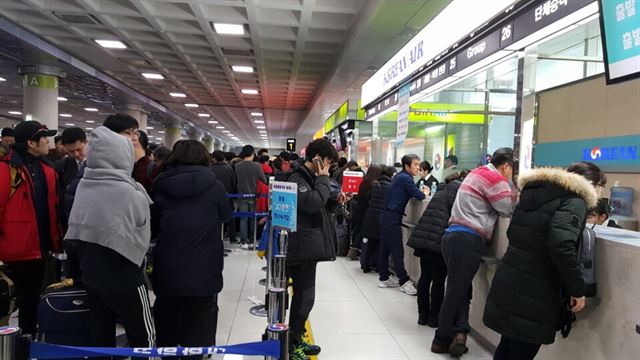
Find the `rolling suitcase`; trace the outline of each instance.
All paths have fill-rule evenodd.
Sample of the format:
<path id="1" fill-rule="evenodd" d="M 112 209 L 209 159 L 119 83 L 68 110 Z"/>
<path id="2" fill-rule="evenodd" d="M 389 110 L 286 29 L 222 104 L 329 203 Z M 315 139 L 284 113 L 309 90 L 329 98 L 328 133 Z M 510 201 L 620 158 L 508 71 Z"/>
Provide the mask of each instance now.
<path id="1" fill-rule="evenodd" d="M 89 308 L 86 291 L 75 287 L 68 287 L 59 289 L 47 289 L 41 298 L 38 307 L 38 318 L 39 322 L 38 339 L 40 341 L 52 344 L 78 346 L 88 346 Z"/>

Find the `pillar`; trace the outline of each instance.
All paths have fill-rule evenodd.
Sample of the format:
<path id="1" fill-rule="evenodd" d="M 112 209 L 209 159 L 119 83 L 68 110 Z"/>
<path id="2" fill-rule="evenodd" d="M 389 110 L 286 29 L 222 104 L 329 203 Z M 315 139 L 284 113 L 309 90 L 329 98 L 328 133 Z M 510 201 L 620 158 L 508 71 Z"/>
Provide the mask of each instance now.
<path id="1" fill-rule="evenodd" d="M 189 128 L 187 134 L 189 140 L 191 140 L 202 141 L 202 137 L 203 135 L 201 131 L 195 128 Z"/>
<path id="2" fill-rule="evenodd" d="M 225 151 L 224 150 L 223 144 L 221 140 L 216 138 L 215 140 L 214 138 L 214 144 L 215 150 Z"/>
<path id="3" fill-rule="evenodd" d="M 164 142 L 164 146 L 165 146 L 170 149 L 173 149 L 174 144 L 181 139 L 182 128 L 180 126 L 176 125 L 171 125 L 166 128 L 165 127 Z"/>
<path id="4" fill-rule="evenodd" d="M 208 153 L 212 153 L 214 149 L 214 145 L 213 138 L 210 136 L 212 135 L 205 135 L 202 140 L 202 142 L 207 149 Z"/>
<path id="5" fill-rule="evenodd" d="M 123 106 L 119 110 L 120 112 L 131 116 L 137 120 L 139 126 L 139 130 L 147 132 L 147 122 L 148 114 L 143 110 L 141 106 L 133 104 L 128 104 Z"/>
<path id="6" fill-rule="evenodd" d="M 66 73 L 61 69 L 57 67 L 48 65 L 23 65 L 18 67 L 18 74 L 23 77 L 23 119 L 28 120 L 35 120 L 45 125 L 50 129 L 54 130 L 58 130 L 58 79 L 66 77 Z"/>
<path id="7" fill-rule="evenodd" d="M 228 152 L 230 151 L 230 145 L 226 143 L 224 143 L 223 146 L 223 151 Z"/>

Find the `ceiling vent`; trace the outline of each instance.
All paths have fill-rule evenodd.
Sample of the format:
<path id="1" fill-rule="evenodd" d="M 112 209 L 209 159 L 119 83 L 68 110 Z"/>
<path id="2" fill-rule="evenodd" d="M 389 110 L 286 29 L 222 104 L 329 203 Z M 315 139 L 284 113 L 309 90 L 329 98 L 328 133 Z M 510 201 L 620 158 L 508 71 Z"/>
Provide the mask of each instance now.
<path id="1" fill-rule="evenodd" d="M 69 24 L 84 25 L 102 25 L 102 23 L 94 16 L 90 14 L 65 14 L 61 13 L 53 12 L 54 15 L 63 21 Z"/>
<path id="2" fill-rule="evenodd" d="M 247 50 L 233 49 L 223 48 L 221 49 L 224 54 L 224 55 L 231 56 L 233 56 L 252 57 L 254 54 L 253 50 Z"/>

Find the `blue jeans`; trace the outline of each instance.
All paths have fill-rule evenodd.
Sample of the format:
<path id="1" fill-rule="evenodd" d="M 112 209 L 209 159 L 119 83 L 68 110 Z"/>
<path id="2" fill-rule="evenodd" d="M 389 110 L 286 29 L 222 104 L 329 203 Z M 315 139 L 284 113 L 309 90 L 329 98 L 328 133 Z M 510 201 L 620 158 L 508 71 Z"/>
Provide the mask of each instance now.
<path id="1" fill-rule="evenodd" d="M 401 285 L 410 280 L 404 265 L 404 250 L 403 246 L 401 224 L 403 215 L 387 211 L 383 211 L 380 216 L 380 220 L 381 238 L 379 251 L 378 264 L 379 280 L 384 281 L 388 280 L 390 275 L 389 270 L 389 255 L 393 256 L 394 268 L 395 272 Z"/>
<path id="2" fill-rule="evenodd" d="M 250 218 L 242 217 L 240 220 L 240 236 L 241 244 L 245 244 L 253 241 L 253 239 L 249 240 L 249 236 L 253 237 L 253 224 L 254 218 Z M 238 199 L 238 212 L 255 212 L 255 199 Z"/>

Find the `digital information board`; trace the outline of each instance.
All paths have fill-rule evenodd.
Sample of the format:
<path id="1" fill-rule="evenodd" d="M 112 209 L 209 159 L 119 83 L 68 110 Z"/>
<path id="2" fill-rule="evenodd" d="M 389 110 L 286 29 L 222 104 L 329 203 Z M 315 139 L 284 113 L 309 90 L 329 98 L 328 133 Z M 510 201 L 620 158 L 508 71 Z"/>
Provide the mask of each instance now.
<path id="1" fill-rule="evenodd" d="M 640 0 L 599 0 L 600 10 L 600 21 L 604 52 L 605 57 L 606 75 L 607 84 L 616 83 L 640 77 Z"/>

